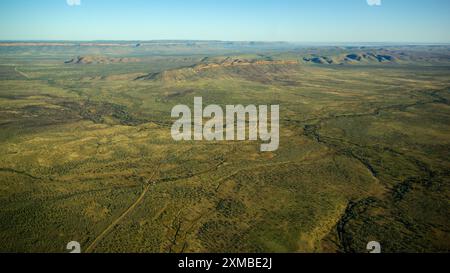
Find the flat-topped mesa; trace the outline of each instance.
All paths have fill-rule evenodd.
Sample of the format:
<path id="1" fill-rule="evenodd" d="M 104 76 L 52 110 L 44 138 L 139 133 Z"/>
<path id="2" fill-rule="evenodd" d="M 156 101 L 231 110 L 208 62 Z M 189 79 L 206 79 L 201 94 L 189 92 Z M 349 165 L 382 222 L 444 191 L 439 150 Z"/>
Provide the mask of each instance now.
<path id="1" fill-rule="evenodd" d="M 234 58 L 229 57 L 219 60 L 212 60 L 209 62 L 204 62 L 210 59 L 208 58 L 204 58 L 201 63 L 192 66 L 172 69 L 167 70 L 160 72 L 152 73 L 138 77 L 134 80 L 161 80 L 166 82 L 183 80 L 209 70 L 224 68 L 239 67 L 249 67 L 249 68 L 257 66 L 274 66 L 293 65 L 297 65 L 300 63 L 296 60 L 263 60 L 253 59 L 251 60 L 239 58 Z"/>
<path id="2" fill-rule="evenodd" d="M 376 64 L 394 64 L 398 63 L 402 61 L 400 54 L 392 55 L 393 54 L 382 51 L 380 52 L 361 52 L 341 54 L 329 56 L 319 56 L 315 55 L 307 56 L 303 57 L 303 63 L 306 63 L 320 65 L 348 65 L 361 64 L 365 65 Z"/>
<path id="3" fill-rule="evenodd" d="M 210 63 L 203 63 L 193 66 L 194 71 L 199 72 L 205 70 L 224 67 L 249 66 L 252 65 L 295 65 L 300 63 L 296 60 L 259 60 L 255 59 L 251 60 L 238 58 L 231 58 L 229 57 L 220 62 Z"/>
<path id="4" fill-rule="evenodd" d="M 130 63 L 139 62 L 140 60 L 136 58 L 132 58 L 122 57 L 116 58 L 101 56 L 79 56 L 77 57 L 67 61 L 65 61 L 65 64 L 103 64 L 124 63 Z"/>

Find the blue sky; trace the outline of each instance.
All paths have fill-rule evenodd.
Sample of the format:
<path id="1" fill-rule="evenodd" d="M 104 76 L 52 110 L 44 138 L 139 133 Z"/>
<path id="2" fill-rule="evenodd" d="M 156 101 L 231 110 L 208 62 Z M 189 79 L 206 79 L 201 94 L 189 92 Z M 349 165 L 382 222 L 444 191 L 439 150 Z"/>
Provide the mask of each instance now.
<path id="1" fill-rule="evenodd" d="M 368 0 L 381 1 L 381 5 L 370 6 L 366 0 L 0 0 L 0 40 L 148 40 L 173 39 L 253 41 L 334 42 L 403 42 L 426 43 L 450 43 L 450 0 Z M 69 5 L 67 1 L 81 1 L 80 5 Z"/>

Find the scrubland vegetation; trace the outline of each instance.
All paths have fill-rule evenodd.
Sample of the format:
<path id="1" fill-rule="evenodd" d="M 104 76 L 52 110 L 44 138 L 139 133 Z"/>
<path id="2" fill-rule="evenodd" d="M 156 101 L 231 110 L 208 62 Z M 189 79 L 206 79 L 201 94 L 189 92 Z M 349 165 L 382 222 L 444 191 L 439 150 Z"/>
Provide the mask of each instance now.
<path id="1" fill-rule="evenodd" d="M 450 159 L 450 53 L 447 47 L 343 48 L 305 48 L 280 44 L 258 44 L 252 46 L 195 43 L 170 45 L 152 44 L 111 46 L 99 45 L 76 47 L 4 45 L 0 47 L 0 252 L 64 252 L 67 242 L 79 240 L 83 249 L 95 252 L 366 252 L 366 243 L 374 240 L 380 242 L 384 252 L 448 252 L 450 248 Z M 259 142 L 174 142 L 170 134 L 170 110 L 177 104 L 192 105 L 194 96 L 202 96 L 204 104 L 280 105 L 280 148 L 275 152 L 259 152 Z M 123 61 L 64 63 L 79 56 L 92 56 L 106 53 L 110 60 L 134 60 L 130 62 Z"/>

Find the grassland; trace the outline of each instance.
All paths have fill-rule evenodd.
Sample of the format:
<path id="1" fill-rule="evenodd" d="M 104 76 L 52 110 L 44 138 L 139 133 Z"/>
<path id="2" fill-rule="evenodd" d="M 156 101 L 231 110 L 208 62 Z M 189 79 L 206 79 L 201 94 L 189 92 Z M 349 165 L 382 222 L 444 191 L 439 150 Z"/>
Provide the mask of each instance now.
<path id="1" fill-rule="evenodd" d="M 367 241 L 380 241 L 385 252 L 448 252 L 450 248 L 450 172 L 450 68 L 448 47 L 345 48 L 302 48 L 295 46 L 262 44 L 252 45 L 212 43 L 150 44 L 141 45 L 39 46 L 1 45 L 0 53 L 0 252 L 64 252 L 68 241 L 79 241 L 84 249 L 93 252 L 365 252 Z M 279 104 L 281 108 L 280 149 L 271 153 L 260 153 L 258 142 L 174 142 L 170 135 L 170 110 L 177 104 L 193 105 L 193 96 L 202 96 L 204 104 Z M 394 56 L 391 63 L 368 62 L 337 64 L 312 64 L 303 59 L 321 55 L 340 59 L 369 50 Z M 113 58 L 138 58 L 137 62 L 97 64 L 64 64 L 79 55 L 97 55 L 101 53 Z M 221 66 L 195 71 L 195 66 L 204 63 L 220 63 L 228 57 L 243 60 L 264 60 L 268 63 L 239 66 Z"/>

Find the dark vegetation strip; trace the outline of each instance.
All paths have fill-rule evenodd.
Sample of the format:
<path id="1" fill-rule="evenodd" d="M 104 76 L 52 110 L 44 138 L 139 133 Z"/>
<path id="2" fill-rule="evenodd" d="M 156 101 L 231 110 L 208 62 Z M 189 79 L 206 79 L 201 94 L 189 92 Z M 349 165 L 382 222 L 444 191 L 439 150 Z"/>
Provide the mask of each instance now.
<path id="1" fill-rule="evenodd" d="M 343 118 L 351 118 L 369 116 L 379 116 L 382 111 L 404 111 L 409 108 L 419 106 L 436 103 L 448 105 L 450 101 L 438 94 L 440 91 L 420 91 L 421 94 L 431 97 L 432 101 L 419 101 L 414 103 L 394 105 L 380 107 L 368 113 L 342 114 L 324 118 L 310 119 L 303 121 L 293 121 L 297 123 L 309 123 L 314 120 L 315 124 L 308 124 L 304 125 L 304 135 L 317 142 L 323 144 L 336 150 L 340 153 L 349 157 L 356 159 L 364 165 L 375 178 L 379 178 L 375 167 L 371 165 L 368 159 L 355 153 L 352 148 L 347 148 L 346 145 L 358 146 L 359 148 L 374 149 L 374 147 L 367 147 L 347 142 L 343 140 L 325 137 L 320 135 L 321 124 L 327 121 Z M 419 183 L 429 188 L 439 183 L 438 174 L 432 170 L 428 165 L 413 157 L 396 151 L 391 148 L 384 148 L 385 151 L 389 151 L 398 155 L 405 157 L 408 161 L 412 162 L 418 167 L 422 174 L 418 176 L 408 178 L 394 186 L 391 190 L 391 196 L 395 202 L 403 200 L 404 196 L 413 189 L 414 184 Z M 369 197 L 358 201 L 350 201 L 344 213 L 338 222 L 336 229 L 341 249 L 347 253 L 357 252 L 352 247 L 352 237 L 346 230 L 347 224 L 352 220 L 356 219 L 360 215 L 366 213 L 369 208 L 378 200 L 373 197 Z M 444 93 L 450 90 L 445 88 Z M 332 143 L 337 140 L 339 144 Z"/>
<path id="2" fill-rule="evenodd" d="M 366 213 L 369 208 L 379 201 L 372 197 L 371 197 L 357 201 L 350 201 L 347 206 L 346 210 L 340 219 L 337 224 L 337 232 L 340 245 L 341 249 L 346 253 L 355 253 L 358 251 L 352 247 L 352 237 L 346 230 L 347 224 L 352 220 L 356 219 L 360 215 Z"/>
<path id="3" fill-rule="evenodd" d="M 180 180 L 184 180 L 188 179 L 204 174 L 217 170 L 221 166 L 226 162 L 225 160 L 221 159 L 219 163 L 218 163 L 214 166 L 208 169 L 194 173 L 190 173 L 186 175 L 181 176 L 169 177 L 160 179 L 155 181 L 157 183 L 161 182 L 162 183 L 167 182 L 171 182 Z"/>
<path id="4" fill-rule="evenodd" d="M 27 176 L 28 177 L 36 180 L 40 180 L 42 178 L 34 176 L 24 171 L 21 171 L 10 168 L 0 168 L 0 172 L 7 172 L 14 173 Z"/>

